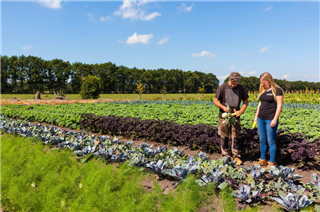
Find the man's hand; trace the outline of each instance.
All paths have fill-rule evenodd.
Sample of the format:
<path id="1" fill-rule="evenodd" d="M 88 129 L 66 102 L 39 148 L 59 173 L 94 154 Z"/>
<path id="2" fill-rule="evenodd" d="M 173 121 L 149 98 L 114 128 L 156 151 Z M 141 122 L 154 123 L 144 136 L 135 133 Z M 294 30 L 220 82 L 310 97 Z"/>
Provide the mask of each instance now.
<path id="1" fill-rule="evenodd" d="M 225 112 L 229 112 L 228 108 L 225 106 L 223 106 L 223 111 Z"/>
<path id="2" fill-rule="evenodd" d="M 238 117 L 243 113 L 239 110 L 240 111 L 236 111 L 234 108 L 234 113 L 236 113 L 236 117 Z"/>
<path id="3" fill-rule="evenodd" d="M 228 108 L 220 103 L 218 99 L 216 97 L 214 100 L 214 104 L 225 112 L 229 112 Z"/>

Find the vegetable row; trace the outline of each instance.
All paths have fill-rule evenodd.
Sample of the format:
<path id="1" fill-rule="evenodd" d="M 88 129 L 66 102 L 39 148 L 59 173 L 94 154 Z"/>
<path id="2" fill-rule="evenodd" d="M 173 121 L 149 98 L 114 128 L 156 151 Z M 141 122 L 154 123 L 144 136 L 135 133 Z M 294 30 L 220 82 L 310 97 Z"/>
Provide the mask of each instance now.
<path id="1" fill-rule="evenodd" d="M 215 152 L 220 153 L 221 140 L 219 135 L 217 127 L 201 124 L 195 125 L 183 124 L 179 124 L 166 120 L 144 120 L 139 118 L 112 116 L 97 116 L 93 114 L 82 114 L 80 123 L 82 128 L 95 132 L 99 132 L 103 134 L 119 135 L 136 139 L 141 139 L 166 144 L 168 143 L 174 146 L 179 146 L 183 145 L 188 147 L 193 150 L 198 149 L 210 153 Z M 287 161 L 294 161 L 298 167 L 304 169 L 315 169 L 320 170 L 320 139 L 315 139 L 313 143 L 306 139 L 305 135 L 298 133 L 289 133 L 283 129 L 277 132 L 276 142 L 277 144 L 277 150 L 276 160 L 280 162 Z M 257 129 L 242 129 L 240 146 L 241 144 L 242 155 L 256 159 L 260 157 L 260 148 L 259 137 Z M 231 140 L 228 145 L 231 146 Z"/>
<path id="2" fill-rule="evenodd" d="M 196 100 L 165 100 L 167 101 L 159 100 L 136 100 L 132 101 L 115 101 L 110 103 L 117 104 L 122 104 L 135 105 L 146 104 L 150 105 L 161 104 L 179 104 L 183 105 L 198 104 L 203 104 L 211 106 L 215 106 L 212 99 L 212 101 Z M 293 109 L 299 108 L 306 109 L 320 110 L 320 102 L 317 103 L 319 104 L 312 104 L 314 103 L 309 104 L 293 103 L 284 103 L 282 108 Z M 249 102 L 249 107 L 257 107 L 258 103 L 259 102 Z"/>
<path id="3" fill-rule="evenodd" d="M 283 102 L 286 103 L 290 103 L 309 104 L 319 104 L 320 102 L 320 96 L 319 89 L 316 93 L 314 92 L 306 93 L 302 91 L 293 93 L 289 93 L 285 92 Z M 185 98 L 181 97 L 176 99 L 177 100 L 198 100 L 213 101 L 215 97 L 215 94 L 211 95 L 206 95 L 202 97 L 196 97 L 188 96 Z M 259 100 L 257 99 L 258 95 L 258 92 L 252 93 L 253 92 L 249 92 L 249 102 L 258 102 Z"/>
<path id="4" fill-rule="evenodd" d="M 98 158 L 108 162 L 122 163 L 126 162 L 131 166 L 135 166 L 150 170 L 159 175 L 160 178 L 169 178 L 175 181 L 173 185 L 175 188 L 180 182 L 185 181 L 188 175 L 193 174 L 197 177 L 196 182 L 201 186 L 206 186 L 213 189 L 223 189 L 228 186 L 234 191 L 233 194 L 243 204 L 253 205 L 259 203 L 264 203 L 268 201 L 275 201 L 287 208 L 289 210 L 297 211 L 315 202 L 319 202 L 320 196 L 320 180 L 317 174 L 312 174 L 312 181 L 305 184 L 297 180 L 303 176 L 293 174 L 296 169 L 280 166 L 277 168 L 272 166 L 268 172 L 259 166 L 235 168 L 235 160 L 230 161 L 227 157 L 216 160 L 210 160 L 205 153 L 201 152 L 197 155 L 191 156 L 179 151 L 177 148 L 171 149 L 161 146 L 155 149 L 145 143 L 134 147 L 132 141 L 125 143 L 116 138 L 112 139 L 108 136 L 93 136 L 87 135 L 81 132 L 66 131 L 53 127 L 42 126 L 41 124 L 33 125 L 28 122 L 22 121 L 18 121 L 2 117 L 0 125 L 0 129 L 12 134 L 35 138 L 36 139 L 47 145 L 54 145 L 58 149 L 70 149 L 76 155 L 81 157 L 81 161 L 85 162 L 93 158 Z"/>
<path id="5" fill-rule="evenodd" d="M 84 113 L 91 113 L 98 115 L 106 116 L 110 115 L 130 117 L 139 117 L 143 119 L 149 119 L 172 120 L 177 123 L 182 124 L 202 124 L 218 126 L 218 110 L 216 106 L 207 104 L 182 104 L 178 103 L 156 104 L 134 104 L 102 103 L 98 104 L 88 103 L 89 104 L 80 103 L 69 105 L 62 104 L 58 105 L 32 105 L 28 106 L 18 105 L 6 105 L 1 108 L 2 115 L 13 118 L 18 118 L 33 121 L 44 122 L 57 125 L 63 127 L 69 127 L 72 129 L 80 128 L 80 115 Z M 280 122 L 279 129 L 286 129 L 293 133 L 298 132 L 306 134 L 308 139 L 320 137 L 320 124 L 318 120 L 320 120 L 320 111 L 300 108 L 293 109 L 283 108 L 280 117 Z M 243 128 L 251 128 L 256 111 L 256 107 L 248 107 L 246 111 L 241 116 L 241 124 Z"/>

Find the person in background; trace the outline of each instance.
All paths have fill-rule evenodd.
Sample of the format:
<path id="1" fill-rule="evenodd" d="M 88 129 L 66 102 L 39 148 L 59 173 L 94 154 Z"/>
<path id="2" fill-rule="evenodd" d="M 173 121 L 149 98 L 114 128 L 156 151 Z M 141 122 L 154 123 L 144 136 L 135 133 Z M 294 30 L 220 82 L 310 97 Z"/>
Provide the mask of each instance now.
<path id="1" fill-rule="evenodd" d="M 260 164 L 262 166 L 267 166 L 266 157 L 266 152 L 269 144 L 270 159 L 266 170 L 270 170 L 270 166 L 275 166 L 275 158 L 277 146 L 276 145 L 276 137 L 277 129 L 279 122 L 279 117 L 282 109 L 283 99 L 283 92 L 282 88 L 277 85 L 274 81 L 270 73 L 266 72 L 260 75 L 260 86 L 258 98 L 260 100 L 258 105 L 256 114 L 254 120 L 257 124 L 260 141 L 261 152 L 261 156 L 259 160 L 256 164 Z"/>
<path id="2" fill-rule="evenodd" d="M 221 148 L 222 156 L 226 156 L 231 158 L 231 156 L 228 151 L 229 151 L 228 144 L 229 139 L 233 140 L 232 141 L 232 145 L 231 147 L 233 156 L 236 162 L 236 165 L 242 165 L 240 150 L 241 134 L 241 129 L 240 116 L 246 109 L 248 105 L 248 94 L 246 89 L 243 85 L 239 84 L 241 80 L 241 75 L 236 72 L 232 72 L 229 76 L 229 81 L 221 85 L 218 89 L 215 96 L 214 103 L 216 106 L 220 108 L 219 114 L 219 118 L 218 133 L 221 137 Z M 224 112 L 232 112 L 236 113 L 236 123 L 234 126 L 229 123 L 226 127 L 223 122 L 222 115 Z M 241 101 L 243 101 L 242 107 L 240 108 Z M 231 110 L 228 111 L 227 104 Z M 231 135 L 231 137 L 228 136 Z"/>

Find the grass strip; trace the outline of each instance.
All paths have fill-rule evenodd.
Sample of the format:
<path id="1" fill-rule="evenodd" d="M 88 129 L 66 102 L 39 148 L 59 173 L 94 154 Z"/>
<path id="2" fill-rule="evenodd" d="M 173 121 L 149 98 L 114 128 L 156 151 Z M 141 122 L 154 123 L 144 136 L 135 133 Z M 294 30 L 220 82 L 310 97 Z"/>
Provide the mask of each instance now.
<path id="1" fill-rule="evenodd" d="M 207 192 L 200 192 L 201 188 L 195 183 L 193 177 L 183 184 L 174 192 L 164 195 L 158 183 L 154 182 L 154 187 L 152 191 L 147 192 L 140 183 L 144 180 L 150 180 L 147 175 L 136 168 L 129 167 L 124 164 L 117 169 L 111 165 L 106 165 L 99 161 L 92 160 L 85 164 L 78 163 L 75 158 L 70 158 L 70 152 L 65 150 L 62 151 L 50 150 L 39 143 L 30 142 L 31 139 L 4 134 L 2 135 L 1 150 L 1 203 L 4 210 L 13 211 L 194 211 L 201 206 L 208 197 Z"/>

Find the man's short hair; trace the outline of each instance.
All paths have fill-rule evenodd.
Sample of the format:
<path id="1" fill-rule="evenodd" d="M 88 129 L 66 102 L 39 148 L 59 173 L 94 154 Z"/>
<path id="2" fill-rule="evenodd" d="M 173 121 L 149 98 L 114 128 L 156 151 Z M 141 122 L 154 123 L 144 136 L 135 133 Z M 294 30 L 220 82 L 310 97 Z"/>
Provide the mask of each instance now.
<path id="1" fill-rule="evenodd" d="M 241 79 L 241 75 L 237 72 L 232 72 L 229 76 L 229 80 L 231 80 L 231 81 L 236 83 L 240 83 Z"/>

